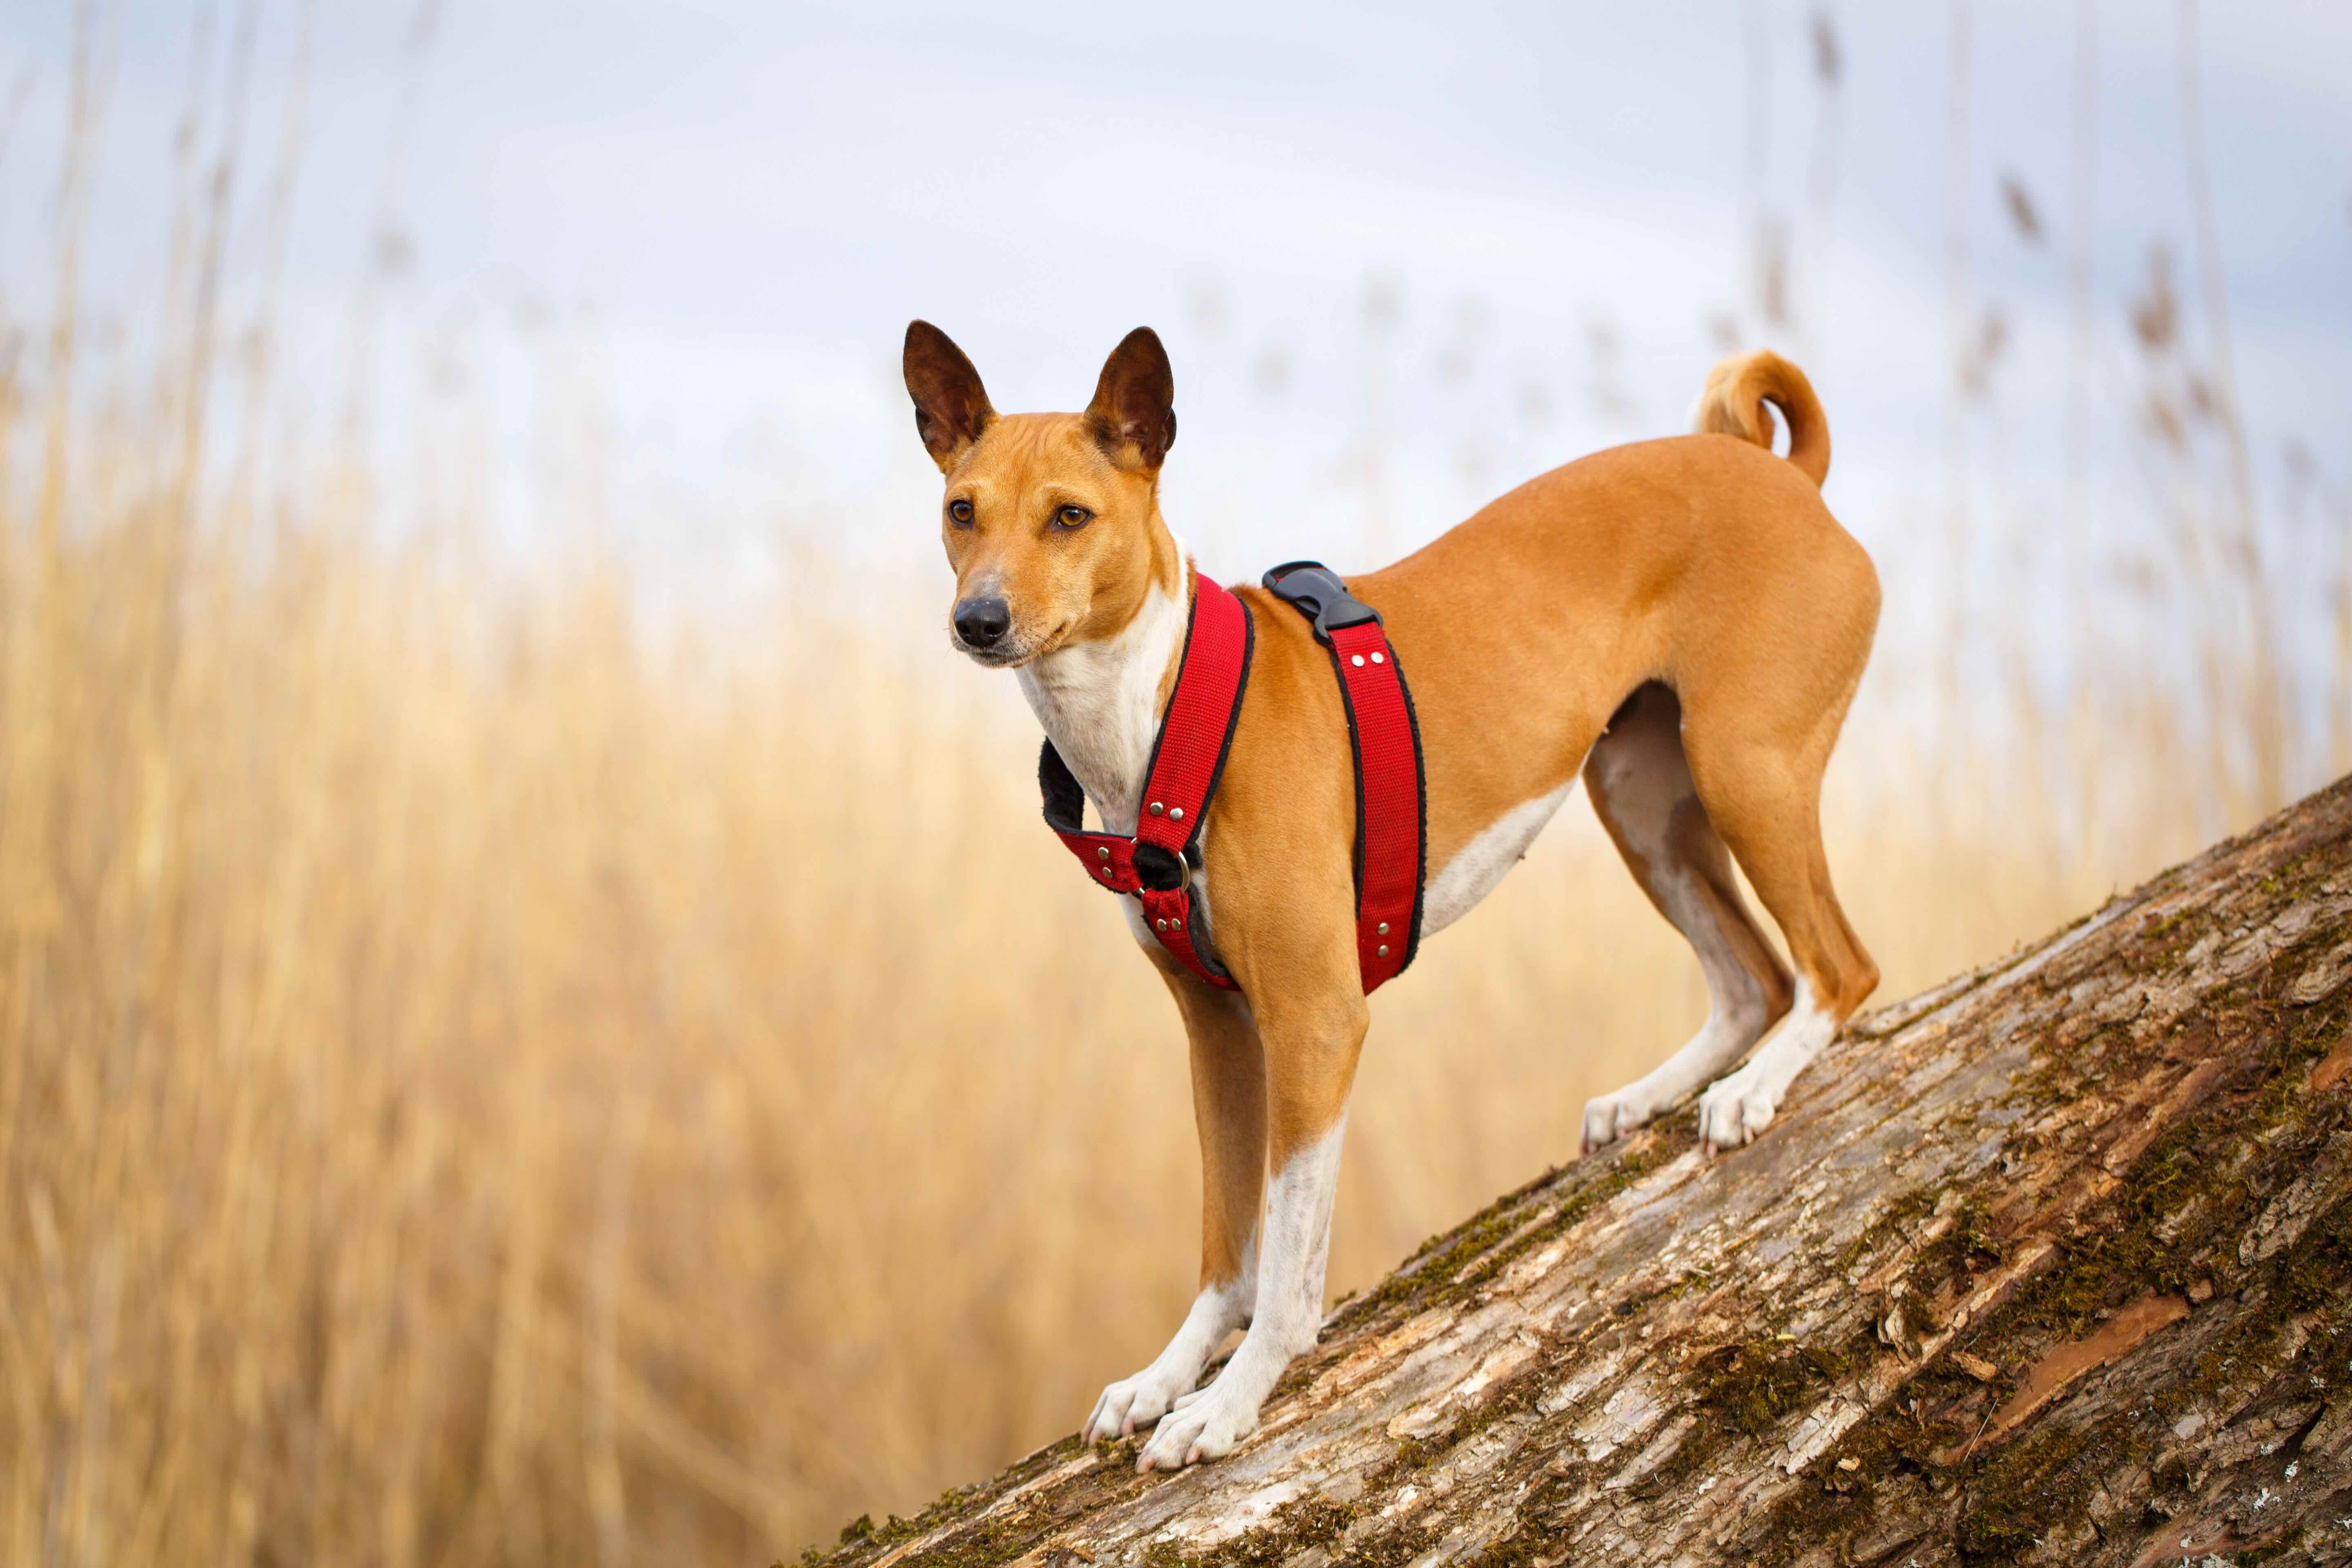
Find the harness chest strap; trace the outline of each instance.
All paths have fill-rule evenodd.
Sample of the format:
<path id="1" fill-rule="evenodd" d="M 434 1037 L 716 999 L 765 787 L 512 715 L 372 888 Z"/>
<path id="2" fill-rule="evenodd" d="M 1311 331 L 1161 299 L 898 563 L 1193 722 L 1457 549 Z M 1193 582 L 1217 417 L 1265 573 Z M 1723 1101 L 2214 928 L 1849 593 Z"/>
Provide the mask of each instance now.
<path id="1" fill-rule="evenodd" d="M 1101 887 L 1139 896 L 1152 933 L 1190 973 L 1221 989 L 1238 989 L 1229 973 L 1196 943 L 1189 860 L 1228 754 L 1254 649 L 1255 624 L 1242 601 L 1196 570 L 1195 591 L 1177 682 L 1157 737 L 1134 837 L 1083 830 L 1084 793 L 1049 739 L 1040 752 L 1040 781 L 1047 823 Z M 1336 575 L 1316 563 L 1291 563 L 1265 574 L 1265 586 L 1314 621 L 1317 637 L 1331 652 L 1349 723 L 1357 792 L 1355 868 L 1359 968 L 1367 994 L 1408 965 L 1418 949 L 1425 868 L 1425 792 L 1418 732 L 1408 689 L 1376 612 L 1351 597 Z"/>
<path id="2" fill-rule="evenodd" d="M 1040 782 L 1047 823 L 1101 887 L 1139 896 L 1147 923 L 1161 944 L 1195 976 L 1221 989 L 1239 989 L 1229 974 L 1197 945 L 1188 852 L 1193 848 L 1225 763 L 1254 647 L 1254 624 L 1243 601 L 1196 570 L 1193 599 L 1177 680 L 1154 745 L 1134 837 L 1083 830 L 1084 792 L 1048 738 L 1040 752 Z"/>

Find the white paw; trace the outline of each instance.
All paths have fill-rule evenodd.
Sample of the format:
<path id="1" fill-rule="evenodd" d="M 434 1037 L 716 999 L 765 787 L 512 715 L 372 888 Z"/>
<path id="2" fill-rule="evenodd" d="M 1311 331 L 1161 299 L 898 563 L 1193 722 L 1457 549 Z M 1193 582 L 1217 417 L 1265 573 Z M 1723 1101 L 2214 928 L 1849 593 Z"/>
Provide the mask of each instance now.
<path id="1" fill-rule="evenodd" d="M 1646 1124 L 1654 1115 L 1654 1108 L 1636 1084 L 1589 1100 L 1583 1110 L 1580 1152 L 1588 1155 Z"/>
<path id="2" fill-rule="evenodd" d="M 1717 1081 L 1705 1091 L 1699 1102 L 1698 1129 L 1701 1143 L 1709 1153 L 1744 1145 L 1765 1129 L 1774 1118 L 1777 1097 L 1748 1068 L 1742 1068 Z"/>
<path id="3" fill-rule="evenodd" d="M 1138 1470 L 1177 1469 L 1192 1463 L 1221 1458 L 1232 1451 L 1257 1426 L 1257 1403 L 1237 1396 L 1237 1387 L 1222 1379 L 1182 1401 L 1176 1409 L 1162 1417 L 1138 1459 Z"/>
<path id="4" fill-rule="evenodd" d="M 1130 1435 L 1139 1427 L 1147 1427 L 1168 1412 L 1192 1389 L 1192 1379 L 1182 1379 L 1155 1364 L 1130 1377 L 1107 1385 L 1080 1435 L 1083 1445 Z"/>

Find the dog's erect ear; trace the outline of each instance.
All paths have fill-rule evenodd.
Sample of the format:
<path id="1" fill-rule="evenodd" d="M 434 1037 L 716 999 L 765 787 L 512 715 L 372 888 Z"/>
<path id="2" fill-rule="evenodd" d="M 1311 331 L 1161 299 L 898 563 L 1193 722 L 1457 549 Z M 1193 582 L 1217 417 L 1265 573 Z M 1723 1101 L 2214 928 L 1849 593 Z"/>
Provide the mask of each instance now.
<path id="1" fill-rule="evenodd" d="M 1172 406 L 1172 373 L 1161 342 L 1151 329 L 1139 326 L 1121 342 L 1106 363 L 1086 416 L 1108 455 L 1119 465 L 1157 471 L 1175 439 L 1177 421 Z"/>
<path id="2" fill-rule="evenodd" d="M 969 358 L 940 329 L 919 319 L 910 322 L 905 337 L 903 369 L 906 384 L 915 405 L 918 430 L 924 446 L 943 473 L 952 468 L 995 417 L 978 374 Z"/>

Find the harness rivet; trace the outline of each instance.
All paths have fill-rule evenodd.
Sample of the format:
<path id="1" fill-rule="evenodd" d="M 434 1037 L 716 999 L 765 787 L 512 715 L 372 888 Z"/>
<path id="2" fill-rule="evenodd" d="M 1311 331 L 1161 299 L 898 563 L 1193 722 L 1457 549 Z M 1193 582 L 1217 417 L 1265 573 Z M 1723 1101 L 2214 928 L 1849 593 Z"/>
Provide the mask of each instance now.
<path id="1" fill-rule="evenodd" d="M 1384 936 L 1390 933 L 1390 927 L 1389 922 L 1379 922 L 1377 929 L 1377 934 Z"/>
<path id="2" fill-rule="evenodd" d="M 1100 874 L 1106 879 L 1114 879 L 1116 871 L 1111 868 L 1107 866 L 1100 868 Z"/>
<path id="3" fill-rule="evenodd" d="M 1182 820 L 1184 814 L 1181 806 L 1171 808 L 1168 814 L 1171 820 L 1179 821 Z"/>
<path id="4" fill-rule="evenodd" d="M 1155 921 L 1155 930 L 1164 932 L 1168 930 L 1168 921 L 1163 918 Z"/>
<path id="5" fill-rule="evenodd" d="M 1360 654 L 1351 656 L 1351 663 L 1357 667 L 1362 667 L 1366 661 L 1364 656 Z"/>
<path id="6" fill-rule="evenodd" d="M 1377 956 L 1384 958 L 1389 954 L 1389 947 L 1385 944 L 1381 944 L 1377 949 Z"/>
<path id="7" fill-rule="evenodd" d="M 1183 928 L 1181 918 L 1173 918 L 1171 921 L 1171 929 L 1181 931 Z"/>
<path id="8" fill-rule="evenodd" d="M 1370 655 L 1371 662 L 1375 664 L 1384 663 L 1384 654 L 1376 651 Z"/>
<path id="9" fill-rule="evenodd" d="M 1153 801 L 1149 807 L 1150 813 L 1155 816 L 1162 815 L 1164 808 L 1162 803 Z"/>
<path id="10" fill-rule="evenodd" d="M 1108 859 L 1110 856 L 1110 849 L 1107 847 L 1098 847 L 1097 850 L 1098 858 L 1105 859 Z"/>

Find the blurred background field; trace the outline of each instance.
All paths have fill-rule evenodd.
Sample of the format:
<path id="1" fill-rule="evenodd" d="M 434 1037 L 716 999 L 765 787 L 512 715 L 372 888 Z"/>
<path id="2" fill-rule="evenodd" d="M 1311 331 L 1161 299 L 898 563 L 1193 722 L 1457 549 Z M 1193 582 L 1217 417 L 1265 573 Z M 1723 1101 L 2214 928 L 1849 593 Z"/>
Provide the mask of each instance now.
<path id="1" fill-rule="evenodd" d="M 2045 930 L 2352 764 L 2352 140 L 2341 107 L 2352 26 L 2319 9 L 2252 17 L 2171 6 L 1676 7 L 1576 30 L 1534 12 L 1462 19 L 1207 16 L 1168 37 L 1093 18 L 508 10 L 485 16 L 238 3 L 51 8 L 0 26 L 0 1560 L 20 1564 L 764 1563 L 1068 1433 L 1100 1385 L 1153 1354 L 1190 1299 L 1198 1185 L 1180 1027 L 1116 912 L 1034 820 L 1034 726 L 1012 688 L 947 652 L 934 488 L 894 381 L 898 329 L 919 312 L 964 341 L 1004 407 L 1073 405 L 1138 318 L 1168 334 L 1186 423 L 1167 479 L 1170 519 L 1221 576 L 1317 551 L 1346 568 L 1409 549 L 1505 486 L 1607 441 L 1671 432 L 1717 353 L 1771 342 L 1814 370 L 1839 446 L 1828 498 L 1880 563 L 1890 609 L 1824 808 L 1833 865 L 1892 1000 Z M 1332 1290 L 1370 1283 L 1423 1237 L 1573 1152 L 1579 1108 L 1678 1045 L 1705 1012 L 1697 971 L 1574 801 L 1505 887 L 1376 999 L 1336 1218 Z"/>

